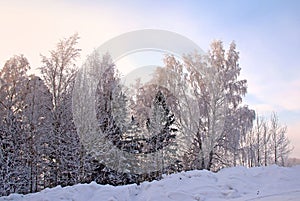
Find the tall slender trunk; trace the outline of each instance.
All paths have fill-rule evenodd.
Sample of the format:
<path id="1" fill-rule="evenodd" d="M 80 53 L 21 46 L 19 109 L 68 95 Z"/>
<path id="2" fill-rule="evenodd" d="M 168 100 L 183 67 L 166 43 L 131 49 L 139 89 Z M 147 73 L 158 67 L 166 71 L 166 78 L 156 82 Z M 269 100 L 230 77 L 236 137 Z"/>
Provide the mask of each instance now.
<path id="1" fill-rule="evenodd" d="M 212 164 L 213 156 L 214 154 L 212 150 L 211 150 L 209 154 L 209 158 L 208 162 L 207 167 L 206 169 L 210 171 L 213 163 Z"/>

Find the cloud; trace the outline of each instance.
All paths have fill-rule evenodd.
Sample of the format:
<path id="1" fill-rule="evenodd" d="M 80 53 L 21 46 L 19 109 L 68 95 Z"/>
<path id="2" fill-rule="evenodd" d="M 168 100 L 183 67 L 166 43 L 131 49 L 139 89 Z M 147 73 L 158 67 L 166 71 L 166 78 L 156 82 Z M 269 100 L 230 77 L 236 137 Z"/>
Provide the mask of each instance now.
<path id="1" fill-rule="evenodd" d="M 299 102 L 300 98 L 300 80 L 283 81 L 277 80 L 273 80 L 274 84 L 272 83 L 266 83 L 260 82 L 249 85 L 249 93 L 253 96 L 255 96 L 258 101 L 258 103 L 255 101 L 252 102 L 252 104 L 257 106 L 257 108 L 263 111 L 271 110 L 280 111 L 284 110 L 291 111 L 300 111 L 300 106 Z"/>
<path id="2" fill-rule="evenodd" d="M 265 114 L 269 114 L 273 111 L 275 111 L 275 109 L 271 106 L 273 105 L 267 104 L 251 104 L 250 107 L 254 109 L 256 112 L 257 113 L 261 115 Z"/>
<path id="3" fill-rule="evenodd" d="M 275 102 L 276 102 L 285 109 L 288 110 L 296 110 L 300 111 L 300 80 L 293 80 L 293 81 L 285 83 L 286 84 L 282 83 L 283 86 L 282 89 L 275 93 Z"/>

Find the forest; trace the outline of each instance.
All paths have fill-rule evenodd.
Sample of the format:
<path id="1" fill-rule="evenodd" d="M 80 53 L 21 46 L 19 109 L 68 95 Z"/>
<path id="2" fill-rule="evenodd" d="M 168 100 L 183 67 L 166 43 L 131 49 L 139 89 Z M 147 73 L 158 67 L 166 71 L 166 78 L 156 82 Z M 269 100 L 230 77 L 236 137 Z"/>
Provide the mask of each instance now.
<path id="1" fill-rule="evenodd" d="M 49 187 L 65 186 L 94 181 L 100 184 L 122 185 L 160 179 L 162 175 L 191 170 L 204 169 L 215 172 L 226 167 L 239 166 L 254 167 L 274 164 L 285 166 L 292 148 L 287 137 L 287 127 L 281 124 L 275 111 L 269 118 L 259 115 L 251 107 L 243 103 L 243 99 L 247 92 L 247 80 L 240 79 L 239 53 L 233 41 L 226 51 L 221 40 L 212 41 L 209 51 L 204 55 L 197 53 L 191 53 L 182 56 L 182 61 L 171 55 L 164 56 L 164 67 L 157 67 L 150 81 L 145 83 L 138 79 L 133 86 L 124 86 L 121 81 L 121 76 L 109 53 L 99 54 L 96 50 L 88 56 L 82 67 L 77 64 L 82 50 L 78 49 L 79 35 L 75 34 L 59 41 L 54 49 L 49 51 L 49 55 L 41 55 L 41 66 L 31 67 L 25 55 L 16 55 L 7 60 L 0 72 L 0 184 L 0 196 L 8 195 L 12 193 L 28 193 L 37 192 Z M 94 115 L 96 120 L 92 125 L 96 132 L 89 132 L 90 127 L 86 126 Z M 30 68 L 38 68 L 39 74 L 29 74 Z M 96 79 L 97 83 L 90 87 L 88 80 Z M 95 94 L 94 98 L 86 98 L 85 93 Z M 84 72 L 87 68 L 92 69 L 91 73 Z M 78 127 L 76 122 L 81 122 L 82 127 Z M 92 108 L 90 112 L 82 112 L 87 109 Z"/>

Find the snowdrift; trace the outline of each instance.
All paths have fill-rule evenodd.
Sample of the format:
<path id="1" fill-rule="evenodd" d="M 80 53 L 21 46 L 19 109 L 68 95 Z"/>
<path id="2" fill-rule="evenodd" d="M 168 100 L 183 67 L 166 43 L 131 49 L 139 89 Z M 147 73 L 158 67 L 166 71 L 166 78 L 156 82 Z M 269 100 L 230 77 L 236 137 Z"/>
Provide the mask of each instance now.
<path id="1" fill-rule="evenodd" d="M 94 182 L 87 184 L 80 184 L 63 188 L 59 186 L 51 189 L 46 189 L 38 193 L 24 195 L 16 194 L 12 194 L 6 197 L 1 197 L 0 201 L 8 200 L 33 201 L 56 201 L 54 200 L 66 201 L 151 201 L 213 201 L 230 200 L 239 201 L 252 200 L 275 201 L 294 200 L 300 201 L 300 166 L 288 167 L 290 168 L 274 166 L 265 167 L 247 168 L 243 167 L 227 168 L 222 170 L 217 173 L 213 173 L 205 170 L 184 172 L 176 174 L 164 176 L 163 180 L 150 182 L 144 182 L 140 185 L 135 184 L 115 187 L 108 185 L 99 185 Z"/>

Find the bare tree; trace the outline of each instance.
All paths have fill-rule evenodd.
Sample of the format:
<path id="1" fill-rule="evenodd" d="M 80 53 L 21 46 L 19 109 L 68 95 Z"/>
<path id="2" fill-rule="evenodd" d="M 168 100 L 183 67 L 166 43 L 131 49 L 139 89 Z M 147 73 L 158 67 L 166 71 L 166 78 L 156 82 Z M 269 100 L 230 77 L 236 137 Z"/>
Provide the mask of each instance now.
<path id="1" fill-rule="evenodd" d="M 286 136 L 287 131 L 287 127 L 285 126 L 281 126 L 279 123 L 278 117 L 276 113 L 271 114 L 270 125 L 270 132 L 271 138 L 270 147 L 273 159 L 273 163 L 279 165 L 285 165 L 288 155 L 292 150 L 290 146 L 290 142 Z"/>
<path id="2" fill-rule="evenodd" d="M 270 135 L 271 137 L 269 130 L 268 130 L 269 128 L 267 122 L 264 121 L 263 124 L 263 148 L 264 162 L 264 166 L 267 166 L 268 164 L 270 152 L 269 149 Z"/>
<path id="3" fill-rule="evenodd" d="M 292 150 L 291 145 L 290 147 L 290 142 L 286 135 L 287 131 L 287 127 L 280 124 L 277 114 L 273 113 L 268 121 L 263 117 L 257 117 L 254 125 L 252 129 L 247 134 L 245 140 L 243 149 L 245 158 L 247 166 L 251 167 L 256 166 L 275 164 L 285 166 L 289 154 Z"/>

